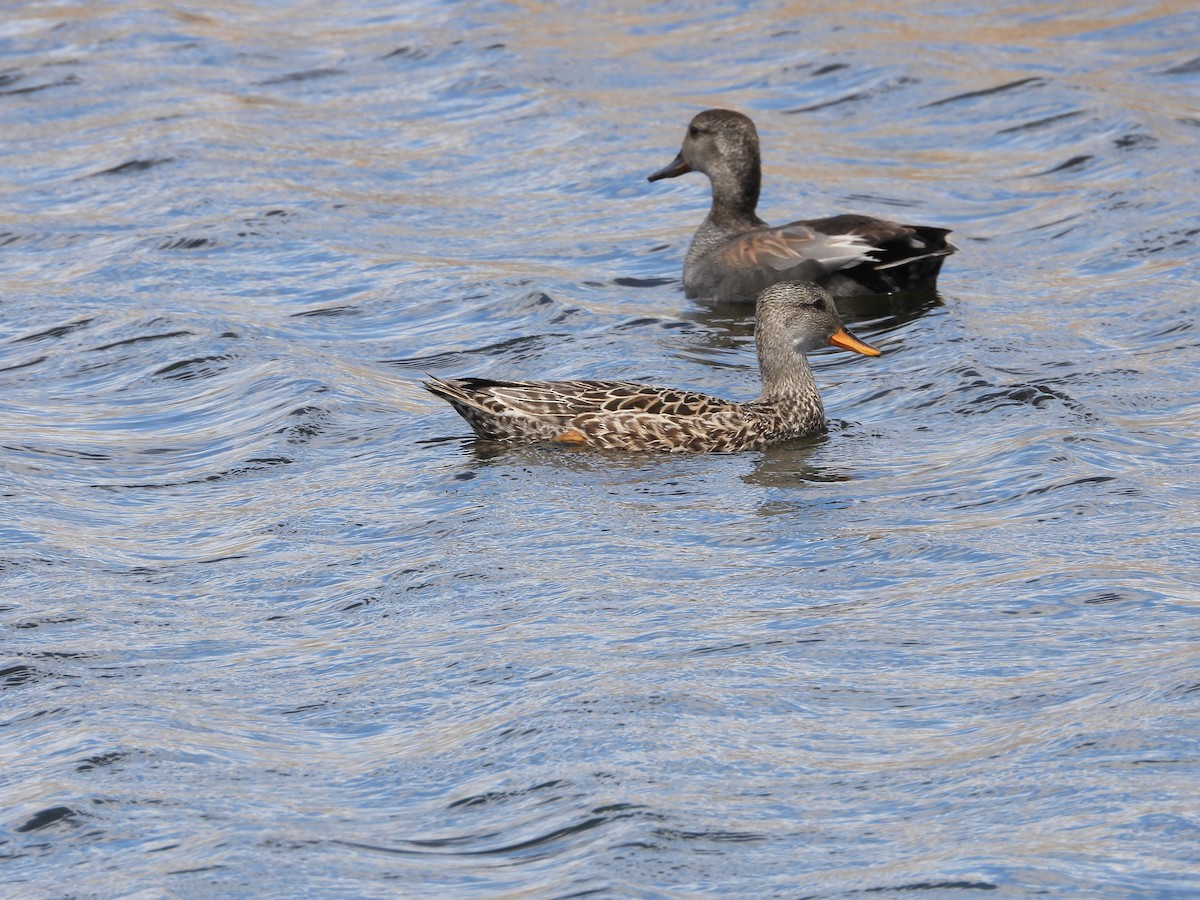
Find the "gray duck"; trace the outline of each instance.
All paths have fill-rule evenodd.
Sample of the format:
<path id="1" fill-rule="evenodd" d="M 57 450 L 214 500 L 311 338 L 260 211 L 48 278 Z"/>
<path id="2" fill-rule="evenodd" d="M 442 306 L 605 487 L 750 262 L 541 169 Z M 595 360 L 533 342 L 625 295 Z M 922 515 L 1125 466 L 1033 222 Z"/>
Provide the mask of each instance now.
<path id="1" fill-rule="evenodd" d="M 810 435 L 824 429 L 824 409 L 805 353 L 828 344 L 870 356 L 879 356 L 881 352 L 849 333 L 840 322 L 832 298 L 824 289 L 809 283 L 787 282 L 769 286 L 758 299 L 755 337 L 762 382 L 762 396 L 750 402 L 735 402 L 685 390 L 618 381 L 503 381 L 479 378 L 429 379 L 423 386 L 449 403 L 482 438 L 496 441 L 549 442 L 619 450 L 729 452 L 753 449 Z"/>
<path id="2" fill-rule="evenodd" d="M 907 224 L 854 214 L 796 221 L 773 229 L 756 215 L 761 183 L 759 140 L 754 123 L 746 115 L 726 109 L 710 109 L 693 117 L 679 153 L 669 165 L 647 177 L 652 182 L 696 171 L 707 175 L 712 185 L 712 208 L 692 239 L 684 266 L 684 284 L 687 297 L 704 297 L 726 302 L 753 302 L 765 286 L 782 281 L 813 281 L 823 285 L 835 296 L 859 296 L 933 288 L 945 257 L 957 250 L 946 238 L 949 229 Z"/>

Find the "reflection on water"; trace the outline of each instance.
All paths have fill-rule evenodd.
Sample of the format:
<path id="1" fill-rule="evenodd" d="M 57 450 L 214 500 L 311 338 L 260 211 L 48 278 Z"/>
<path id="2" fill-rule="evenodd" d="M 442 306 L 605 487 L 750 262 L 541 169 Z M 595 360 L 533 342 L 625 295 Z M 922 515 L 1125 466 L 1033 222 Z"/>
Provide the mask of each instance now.
<path id="1" fill-rule="evenodd" d="M 3 855 L 8 893 L 42 897 L 76 871 L 101 894 L 339 894 L 667 896 L 977 890 L 1194 893 L 1197 573 L 1196 198 L 1197 18 L 1191 3 L 929 4 L 686 5 L 314 4 L 157 9 L 116 1 L 102 6 L 11 3 L 0 26 L 3 194 L 0 228 L 0 580 Z M 481 444 L 419 385 L 423 376 L 620 377 L 751 398 L 759 382 L 746 312 L 686 302 L 679 280 L 684 252 L 709 198 L 694 185 L 644 183 L 691 114 L 714 105 L 751 113 L 764 139 L 764 219 L 860 212 L 952 227 L 960 251 L 945 264 L 937 294 L 843 301 L 846 322 L 885 353 L 875 361 L 822 351 L 811 358 L 831 423 L 825 435 L 756 454 L 665 457 Z"/>
<path id="2" fill-rule="evenodd" d="M 837 308 L 843 322 L 866 333 L 881 334 L 897 330 L 913 320 L 943 304 L 936 289 L 916 292 L 837 298 Z M 748 315 L 745 304 L 700 303 L 682 312 L 682 318 L 703 324 L 704 328 L 701 338 L 712 341 L 718 341 L 727 336 L 744 336 L 753 334 L 754 325 L 752 316 Z"/>

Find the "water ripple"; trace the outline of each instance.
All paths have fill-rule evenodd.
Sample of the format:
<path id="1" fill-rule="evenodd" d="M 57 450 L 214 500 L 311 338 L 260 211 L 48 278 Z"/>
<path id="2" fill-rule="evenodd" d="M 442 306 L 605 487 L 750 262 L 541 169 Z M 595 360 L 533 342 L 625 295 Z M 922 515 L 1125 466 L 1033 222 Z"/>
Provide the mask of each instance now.
<path id="1" fill-rule="evenodd" d="M 98 12 L 17 2 L 0 28 L 6 219 L 0 227 L 0 500 L 2 807 L 0 846 L 9 893 L 40 897 L 74 868 L 101 894 L 340 895 L 647 897 L 1001 892 L 1184 893 L 1196 891 L 1193 757 L 1200 692 L 1194 672 L 1197 578 L 1196 201 L 1196 16 L 1172 2 L 1117 7 L 917 4 L 745 9 L 731 0 L 622 9 L 431 3 L 149 9 L 118 0 Z M 831 419 L 827 433 L 759 453 L 665 458 L 485 444 L 419 386 L 424 374 L 638 378 L 746 398 L 758 389 L 749 315 L 683 297 L 681 263 L 710 196 L 701 176 L 645 183 L 675 152 L 691 114 L 714 104 L 746 110 L 759 124 L 765 168 L 761 213 L 771 221 L 853 211 L 953 227 L 957 245 L 935 293 L 843 303 L 846 321 L 885 351 L 877 361 L 824 350 L 811 359 Z"/>

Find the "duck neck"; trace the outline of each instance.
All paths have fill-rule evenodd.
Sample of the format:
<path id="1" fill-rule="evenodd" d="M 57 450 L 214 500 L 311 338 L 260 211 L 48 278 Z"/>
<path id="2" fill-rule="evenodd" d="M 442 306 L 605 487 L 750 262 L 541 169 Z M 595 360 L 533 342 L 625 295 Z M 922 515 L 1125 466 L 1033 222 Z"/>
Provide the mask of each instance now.
<path id="1" fill-rule="evenodd" d="M 820 403 L 811 368 L 804 355 L 791 346 L 783 346 L 774 350 L 769 346 L 764 347 L 760 342 L 758 350 L 758 356 L 762 379 L 762 392 L 760 400 L 764 402 L 804 401 L 808 403 L 814 399 Z"/>
<path id="2" fill-rule="evenodd" d="M 811 368 L 803 352 L 795 345 L 794 336 L 789 335 L 782 323 L 774 322 L 771 316 L 760 316 L 756 329 L 757 351 L 762 380 L 762 393 L 758 403 L 771 408 L 777 418 L 786 419 L 793 430 L 800 432 L 815 427 L 824 420 L 824 411 Z"/>
<path id="3" fill-rule="evenodd" d="M 708 219 L 717 225 L 738 227 L 742 230 L 766 224 L 755 215 L 761 187 L 761 167 L 757 145 L 744 147 L 744 156 L 736 159 L 723 159 L 721 164 L 708 173 L 712 187 L 712 206 Z"/>

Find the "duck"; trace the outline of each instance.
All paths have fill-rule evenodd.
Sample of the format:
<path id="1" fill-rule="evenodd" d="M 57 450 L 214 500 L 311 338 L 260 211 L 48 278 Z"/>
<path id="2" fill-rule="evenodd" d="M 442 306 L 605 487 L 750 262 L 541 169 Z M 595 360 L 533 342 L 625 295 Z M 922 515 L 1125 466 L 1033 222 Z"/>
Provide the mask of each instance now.
<path id="1" fill-rule="evenodd" d="M 763 288 L 778 281 L 818 281 L 837 298 L 933 289 L 944 259 L 958 249 L 946 239 L 950 229 L 902 223 L 855 214 L 800 220 L 778 227 L 771 227 L 755 214 L 762 180 L 758 133 L 751 118 L 729 109 L 708 109 L 691 119 L 679 153 L 670 164 L 648 176 L 650 183 L 699 171 L 711 180 L 712 207 L 694 235 L 685 260 L 683 279 L 686 296 L 725 302 L 753 302 Z"/>
<path id="2" fill-rule="evenodd" d="M 452 406 L 481 438 L 492 441 L 550 443 L 616 450 L 682 452 L 734 452 L 755 449 L 812 435 L 825 429 L 825 413 L 806 354 L 828 344 L 875 358 L 882 352 L 853 335 L 841 323 L 832 297 L 822 288 L 812 283 L 786 282 L 768 286 L 758 298 L 754 332 L 762 385 L 760 398 L 747 402 L 737 402 L 687 390 L 621 381 L 576 380 L 556 381 L 508 381 L 479 378 L 428 378 L 423 387 Z"/>

